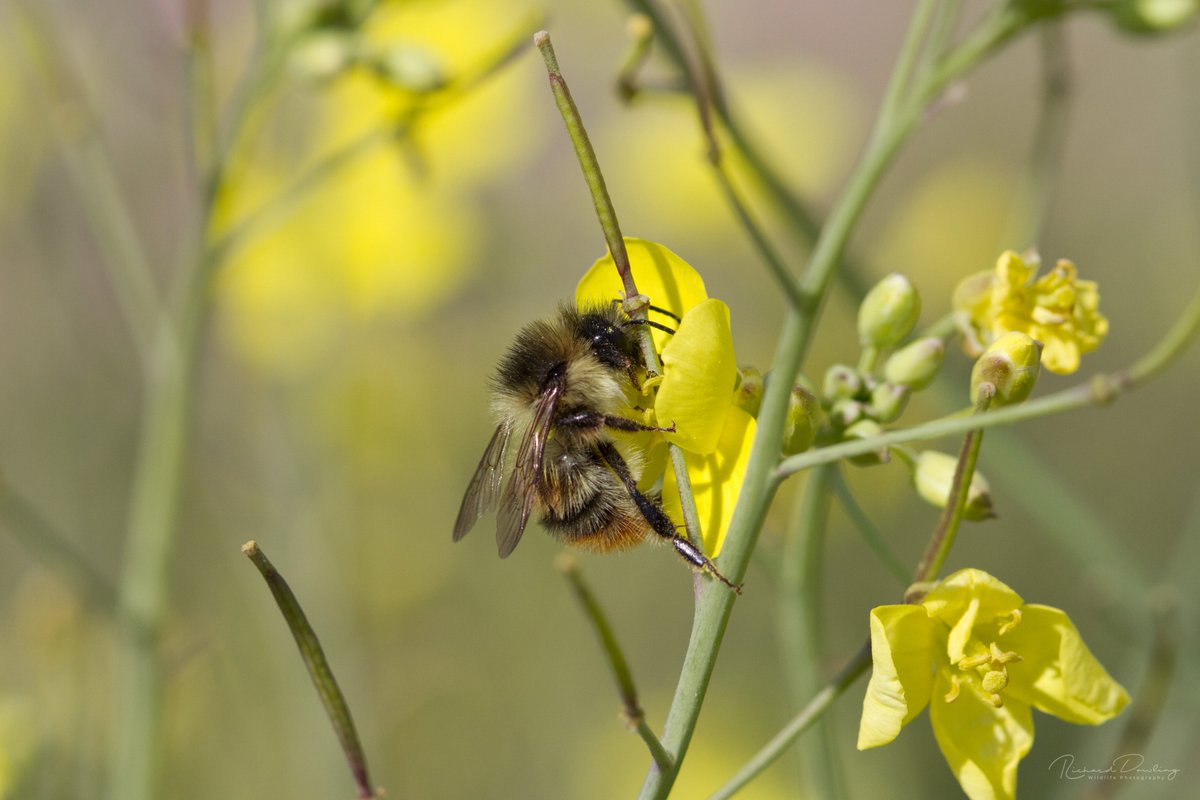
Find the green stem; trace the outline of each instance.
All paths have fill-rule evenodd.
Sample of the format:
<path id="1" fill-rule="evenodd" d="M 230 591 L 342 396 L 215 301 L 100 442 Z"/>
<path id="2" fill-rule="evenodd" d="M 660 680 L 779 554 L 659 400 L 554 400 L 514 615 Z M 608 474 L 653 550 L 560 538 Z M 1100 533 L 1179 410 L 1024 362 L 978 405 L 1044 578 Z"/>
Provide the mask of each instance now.
<path id="1" fill-rule="evenodd" d="M 868 641 L 831 682 L 818 692 L 801 711 L 721 788 L 711 796 L 708 800 L 729 800 L 784 753 L 791 744 L 828 710 L 834 701 L 865 672 L 871 663 L 870 646 Z"/>
<path id="2" fill-rule="evenodd" d="M 796 280 L 782 258 L 750 211 L 733 182 L 722 160 L 717 160 L 712 165 L 720 187 L 736 217 L 758 251 L 760 256 L 791 306 L 798 306 L 803 300 Z"/>
<path id="3" fill-rule="evenodd" d="M 824 637 L 821 624 L 822 602 L 822 569 L 833 491 L 837 481 L 837 466 L 827 465 L 810 472 L 792 527 L 784 542 L 778 599 L 778 638 L 783 649 L 785 673 L 790 685 L 793 702 L 797 705 L 817 693 L 823 684 L 822 671 Z M 821 719 L 815 737 L 809 737 L 802 753 L 808 786 L 805 795 L 832 799 L 844 796 L 842 780 L 837 766 L 828 719 Z"/>
<path id="4" fill-rule="evenodd" d="M 534 35 L 534 41 L 544 58 L 552 92 L 583 172 L 609 249 L 623 282 L 627 298 L 634 298 L 637 293 L 618 220 L 593 148 L 576 105 L 560 69 L 548 31 L 541 31 Z"/>
<path id="5" fill-rule="evenodd" d="M 280 55 L 256 56 L 251 68 L 268 71 L 246 79 L 247 93 L 234 103 L 239 114 L 225 149 L 219 153 L 202 188 L 202 212 L 196 230 L 197 243 L 180 278 L 176 317 L 159 325 L 144 390 L 144 405 L 130 498 L 128 526 L 118 603 L 125 634 L 117 647 L 116 704 L 113 765 L 109 789 L 110 800 L 146 800 L 158 796 L 163 683 L 163 668 L 159 652 L 161 629 L 167 613 L 168 575 L 179 522 L 178 513 L 184 468 L 190 441 L 190 419 L 197 388 L 201 345 L 209 317 L 212 274 L 220 263 L 223 251 L 213 246 L 211 224 L 217 198 L 227 178 L 232 152 L 239 145 L 255 102 L 270 90 Z"/>
<path id="6" fill-rule="evenodd" d="M 572 590 L 601 641 L 602 648 L 616 680 L 623 707 L 623 714 L 628 724 L 636 730 L 645 742 L 655 763 L 661 768 L 669 769 L 672 761 L 645 720 L 644 712 L 639 703 L 638 695 L 628 663 L 603 610 L 583 578 L 578 562 L 574 557 L 563 553 L 556 562 L 559 569 L 567 578 Z"/>
<path id="7" fill-rule="evenodd" d="M 974 429 L 967 432 L 959 455 L 946 504 L 932 535 L 926 550 L 915 571 L 912 583 L 918 583 L 936 580 L 955 540 L 966 506 L 970 488 L 983 438 L 983 429 Z M 982 384 L 979 389 L 976 416 L 985 413 L 994 395 L 994 390 L 990 384 Z"/>
<path id="8" fill-rule="evenodd" d="M 254 564 L 261 574 L 273 596 L 296 643 L 297 647 L 344 752 L 358 790 L 358 797 L 368 800 L 377 796 L 371 785 L 365 755 L 349 707 L 333 673 L 317 636 L 292 590 L 254 541 L 242 545 L 242 551 Z"/>
<path id="9" fill-rule="evenodd" d="M 220 138 L 213 74 L 214 66 L 213 60 L 210 0 L 186 0 L 185 4 L 188 63 L 188 76 L 191 124 L 188 131 L 193 164 L 198 175 L 207 171 L 215 156 Z"/>
<path id="10" fill-rule="evenodd" d="M 669 443 L 668 448 L 674 472 L 676 476 L 686 532 L 689 540 L 703 551 L 703 538 L 696 505 L 684 454 L 681 448 L 673 443 Z"/>

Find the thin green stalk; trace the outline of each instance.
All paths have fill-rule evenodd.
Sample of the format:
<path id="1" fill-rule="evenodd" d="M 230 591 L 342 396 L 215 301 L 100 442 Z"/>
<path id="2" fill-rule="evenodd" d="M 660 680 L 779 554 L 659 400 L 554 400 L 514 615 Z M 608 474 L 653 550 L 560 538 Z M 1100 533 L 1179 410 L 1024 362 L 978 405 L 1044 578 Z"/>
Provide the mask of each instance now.
<path id="1" fill-rule="evenodd" d="M 591 194 L 594 206 L 609 249 L 623 282 L 627 299 L 635 297 L 637 293 L 618 220 L 593 148 L 576 105 L 560 69 L 548 31 L 539 31 L 533 38 L 544 59 L 552 92 L 578 159 Z"/>
<path id="2" fill-rule="evenodd" d="M 689 540 L 703 551 L 703 538 L 696 505 L 684 454 L 681 448 L 673 443 L 669 443 L 668 449 L 674 472 L 676 476 L 686 532 Z"/>
<path id="3" fill-rule="evenodd" d="M 178 526 L 183 474 L 189 448 L 192 404 L 196 398 L 201 345 L 209 317 L 211 278 L 222 255 L 212 245 L 211 220 L 216 201 L 227 177 L 231 154 L 240 143 L 255 102 L 269 91 L 277 69 L 269 68 L 270 76 L 259 74 L 243 82 L 250 89 L 234 104 L 241 116 L 234 121 L 229 140 L 218 155 L 202 188 L 201 214 L 190 256 L 177 280 L 175 315 L 157 328 L 144 394 L 141 426 L 130 496 L 128 529 L 117 603 L 125 631 L 117 652 L 113 749 L 113 767 L 109 779 L 110 800 L 149 800 L 158 795 L 164 675 L 158 646 L 167 612 L 168 576 Z M 277 55 L 256 58 L 251 69 L 267 69 L 281 58 Z"/>
<path id="4" fill-rule="evenodd" d="M 795 518 L 784 544 L 778 596 L 778 636 L 784 656 L 783 662 L 793 701 L 797 705 L 816 694 L 823 684 L 822 576 L 829 517 L 837 474 L 837 466 L 826 465 L 812 471 L 808 476 Z M 837 763 L 832 740 L 832 732 L 827 719 L 821 719 L 814 735 L 807 739 L 802 753 L 806 791 L 802 793 L 831 800 L 844 796 L 844 785 Z"/>
<path id="5" fill-rule="evenodd" d="M 831 682 L 813 696 L 806 706 L 720 789 L 710 796 L 709 800 L 727 800 L 735 795 L 784 753 L 791 744 L 828 710 L 832 703 L 864 673 L 871 664 L 870 644 L 868 641 L 834 678 Z"/>
<path id="6" fill-rule="evenodd" d="M 1171 365 L 1200 333 L 1200 293 L 1198 291 L 1171 328 L 1152 350 L 1125 370 L 1105 375 L 1096 375 L 1086 382 L 1062 391 L 1017 405 L 991 410 L 984 415 L 966 417 L 952 415 L 910 428 L 810 451 L 784 459 L 775 471 L 776 478 L 784 478 L 811 467 L 871 452 L 893 445 L 965 433 L 974 428 L 985 428 L 1018 422 L 1096 405 L 1106 405 L 1124 393 L 1137 388 Z"/>
<path id="7" fill-rule="evenodd" d="M 903 588 L 910 584 L 910 574 L 908 569 L 890 547 L 882 534 L 870 519 L 854 497 L 843 474 L 839 471 L 836 475 L 834 486 L 835 495 L 868 546 L 884 566 L 898 581 Z"/>
<path id="8" fill-rule="evenodd" d="M 210 0 L 185 0 L 186 24 L 185 34 L 187 42 L 190 126 L 188 132 L 193 165 L 198 175 L 206 172 L 217 151 L 220 138 L 214 82 L 214 72 Z"/>
<path id="9" fill-rule="evenodd" d="M 712 165 L 719 185 L 735 215 L 754 245 L 763 261 L 788 301 L 792 306 L 798 306 L 803 300 L 796 279 L 755 218 L 734 184 L 723 161 L 719 160 Z"/>
<path id="10" fill-rule="evenodd" d="M 555 563 L 567 578 L 572 590 L 601 641 L 602 648 L 616 680 L 623 707 L 623 714 L 628 724 L 639 733 L 645 742 L 655 763 L 662 768 L 670 768 L 671 759 L 645 720 L 644 712 L 639 703 L 638 695 L 628 663 L 603 610 L 583 578 L 578 562 L 574 557 L 563 553 Z"/>
<path id="11" fill-rule="evenodd" d="M 382 795 L 373 789 L 369 777 L 366 759 L 349 707 L 333 673 L 317 636 L 289 585 L 253 540 L 242 545 L 242 552 L 251 560 L 262 576 L 273 596 L 296 643 L 298 650 L 345 754 L 358 791 L 358 797 L 367 800 Z"/>
<path id="12" fill-rule="evenodd" d="M 808 243 L 815 241 L 820 231 L 817 215 L 779 177 L 779 172 L 769 163 L 760 149 L 743 128 L 737 115 L 731 113 L 728 101 L 718 84 L 712 96 L 713 110 L 730 137 L 730 141 L 743 157 L 756 181 L 761 185 L 773 202 L 782 212 L 781 216 L 790 221 L 802 231 L 801 238 Z M 695 96 L 701 91 L 690 71 L 683 43 L 652 0 L 626 0 L 628 5 L 651 20 L 664 53 L 684 75 L 688 90 Z"/>
<path id="13" fill-rule="evenodd" d="M 913 583 L 927 582 L 936 580 L 954 542 L 965 511 L 970 488 L 983 438 L 983 429 L 974 429 L 967 432 L 957 462 L 946 504 L 932 535 L 927 548 L 915 571 Z M 994 396 L 994 388 L 989 384 L 984 384 L 979 387 L 975 416 L 986 412 Z"/>
<path id="14" fill-rule="evenodd" d="M 653 22 L 644 14 L 634 14 L 627 24 L 627 33 L 632 40 L 628 50 L 618 70 L 616 83 L 619 94 L 627 101 L 635 97 L 640 90 L 638 78 L 640 71 L 650 56 L 654 39 Z"/>
<path id="15" fill-rule="evenodd" d="M 695 64 L 692 59 L 682 54 L 678 65 L 683 72 L 696 104 L 703 132 L 707 142 L 707 157 L 722 193 L 770 272 L 792 306 L 800 305 L 802 298 L 796 279 L 750 210 L 729 173 L 712 121 L 713 110 L 726 108 L 712 53 L 712 47 L 701 11 L 695 4 L 690 2 L 685 6 L 683 15 L 688 27 L 696 54 Z"/>

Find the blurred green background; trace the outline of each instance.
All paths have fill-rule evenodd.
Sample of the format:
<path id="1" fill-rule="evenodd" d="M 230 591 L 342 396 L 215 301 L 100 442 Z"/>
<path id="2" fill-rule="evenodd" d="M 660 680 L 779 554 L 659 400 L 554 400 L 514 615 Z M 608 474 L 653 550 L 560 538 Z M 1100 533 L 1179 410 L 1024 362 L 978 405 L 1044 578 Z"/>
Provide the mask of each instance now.
<path id="1" fill-rule="evenodd" d="M 377 781 L 395 798 L 611 798 L 632 796 L 648 763 L 644 745 L 618 721 L 619 702 L 596 640 L 551 562 L 560 546 L 533 530 L 514 558 L 497 561 L 488 522 L 456 547 L 449 536 L 462 492 L 489 435 L 487 375 L 520 324 L 551 312 L 605 248 L 589 199 L 532 47 L 489 82 L 418 119 L 404 140 L 371 149 L 282 214 L 220 266 L 203 350 L 163 646 L 165 665 L 164 798 L 351 797 L 349 774 L 275 605 L 238 545 L 256 538 L 299 594 L 351 704 Z M 191 145 L 186 39 L 196 2 L 35 3 L 48 28 L 51 60 L 78 78 L 74 87 L 48 81 L 37 38 L 14 5 L 0 4 L 0 468 L 7 503 L 28 501 L 112 584 L 119 582 L 144 378 L 76 178 L 101 146 L 108 152 L 161 295 L 177 280 L 194 239 L 201 195 Z M 1046 260 L 1067 257 L 1100 286 L 1112 333 L 1074 379 L 1045 374 L 1039 393 L 1126 365 L 1158 340 L 1200 282 L 1200 35 L 1194 30 L 1163 38 L 1127 38 L 1099 15 L 1082 15 L 1061 31 L 1072 83 L 1064 159 L 1040 240 L 1014 241 L 1040 94 L 1040 37 L 1026 36 L 973 75 L 961 100 L 940 110 L 890 172 L 851 243 L 865 281 L 897 269 L 917 282 L 929 324 L 946 312 L 957 279 L 991 266 L 1001 249 L 1037 245 Z M 1034 601 L 1067 609 L 1104 665 L 1136 695 L 1149 656 L 1151 586 L 1175 583 L 1180 661 L 1163 716 L 1143 750 L 1148 762 L 1185 770 L 1175 782 L 1121 785 L 1128 798 L 1190 797 L 1199 756 L 1195 584 L 1200 554 L 1196 417 L 1200 358 L 1194 350 L 1159 380 L 1112 405 L 988 435 L 979 465 L 992 481 L 1000 518 L 965 529 L 947 567 L 979 566 Z M 446 2 L 390 3 L 362 35 L 397 54 L 406 75 L 455 74 L 529 34 L 541 9 L 595 144 L 626 234 L 662 241 L 704 273 L 710 294 L 730 303 L 740 362 L 769 366 L 783 303 L 710 178 L 692 104 L 683 96 L 650 92 L 625 106 L 612 88 L 627 42 L 622 2 Z M 720 64 L 737 112 L 784 176 L 821 210 L 831 203 L 863 142 L 903 34 L 910 3 L 706 3 Z M 9 514 L 0 527 L 0 797 L 98 798 L 107 779 L 114 699 L 114 626 L 19 535 Z M 776 642 L 778 557 L 796 486 L 778 498 L 736 610 L 678 792 L 685 799 L 713 792 L 796 711 Z M 321 157 L 411 108 L 412 99 L 358 76 L 316 80 L 331 51 L 322 41 L 297 56 L 253 120 L 254 144 L 239 149 L 212 223 L 221 231 Z M 628 655 L 652 726 L 661 728 L 691 626 L 691 577 L 668 551 L 648 546 L 629 553 L 581 559 Z M 863 682 L 833 707 L 832 738 L 852 797 L 954 797 L 958 789 L 922 720 L 886 749 L 859 755 L 854 746 Z M 901 590 L 836 508 L 825 568 L 826 656 L 831 674 L 864 639 L 869 608 L 896 600 Z M 901 558 L 915 564 L 938 512 L 915 497 L 901 463 L 847 472 L 860 500 Z M 1034 750 L 1021 766 L 1022 795 L 1073 797 L 1088 787 L 1059 780 L 1048 767 L 1063 752 L 1103 765 L 1125 720 L 1092 731 L 1039 715 Z M 210 10 L 214 103 L 225 108 L 245 66 L 255 27 L 249 4 L 213 0 Z M 852 298 L 843 292 L 830 301 L 807 373 L 857 358 Z M 940 381 L 949 389 L 912 404 L 905 423 L 934 417 L 964 403 L 968 359 L 954 352 Z M 800 762 L 792 753 L 744 792 L 746 798 L 804 797 Z M 753 202 L 798 268 L 805 253 L 753 191 Z M 650 82 L 671 77 L 666 61 L 651 62 Z"/>

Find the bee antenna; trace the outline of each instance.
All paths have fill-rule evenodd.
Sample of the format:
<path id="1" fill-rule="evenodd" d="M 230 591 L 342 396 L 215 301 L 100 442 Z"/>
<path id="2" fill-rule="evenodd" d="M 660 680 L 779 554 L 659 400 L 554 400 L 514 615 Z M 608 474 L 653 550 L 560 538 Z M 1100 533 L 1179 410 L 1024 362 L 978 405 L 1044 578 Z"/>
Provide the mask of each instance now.
<path id="1" fill-rule="evenodd" d="M 680 317 L 676 315 L 672 312 L 666 309 L 652 305 L 647 305 L 648 310 L 657 312 L 669 317 L 679 323 L 682 321 Z"/>
<path id="2" fill-rule="evenodd" d="M 645 325 L 665 332 L 672 335 L 677 331 L 664 325 L 650 320 L 640 319 L 630 319 L 621 324 L 625 326 L 630 326 Z"/>

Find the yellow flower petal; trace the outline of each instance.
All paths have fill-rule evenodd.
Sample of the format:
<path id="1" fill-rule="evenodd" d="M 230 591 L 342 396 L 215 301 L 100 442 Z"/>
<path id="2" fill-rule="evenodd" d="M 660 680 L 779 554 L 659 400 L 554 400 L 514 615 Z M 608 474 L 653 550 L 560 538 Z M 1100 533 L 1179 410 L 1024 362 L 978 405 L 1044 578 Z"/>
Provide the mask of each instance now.
<path id="1" fill-rule="evenodd" d="M 913 719 L 930 701 L 933 672 L 942 648 L 939 638 L 939 624 L 928 616 L 922 607 L 910 605 L 892 605 L 873 608 L 870 618 L 873 669 L 864 700 L 857 745 L 860 750 L 887 744 L 897 736 L 903 726 Z"/>
<path id="2" fill-rule="evenodd" d="M 731 334 L 728 307 L 721 300 L 707 299 L 686 312 L 675 334 L 662 349 L 663 381 L 659 387 L 654 406 L 659 426 L 676 426 L 675 432 L 666 434 L 668 440 L 691 452 L 705 454 L 713 452 L 724 429 L 727 414 L 733 406 L 733 394 L 737 379 L 737 367 Z"/>
<path id="3" fill-rule="evenodd" d="M 937 677 L 930 706 L 930 719 L 939 747 L 967 796 L 973 800 L 1011 800 L 1015 795 L 1018 763 L 1031 749 L 1033 738 L 1032 714 L 1028 706 L 1018 702 L 1005 702 L 999 709 L 983 697 L 972 682 L 964 681 L 953 702 L 946 702 L 944 698 L 952 690 L 947 671 L 941 670 Z"/>
<path id="4" fill-rule="evenodd" d="M 704 282 L 699 273 L 685 261 L 669 249 L 657 243 L 627 236 L 625 241 L 633 276 L 639 292 L 649 297 L 652 304 L 682 317 L 687 311 L 707 298 Z M 617 300 L 624 296 L 624 288 L 610 253 L 597 260 L 580 281 L 576 290 L 576 303 L 580 306 Z M 661 351 L 671 336 L 664 331 L 652 330 L 655 347 Z M 650 318 L 674 327 L 670 319 L 664 320 L 653 311 Z"/>
<path id="5" fill-rule="evenodd" d="M 1064 611 L 1047 606 L 1032 604 L 1021 608 L 1021 622 L 1000 639 L 1001 649 L 1016 651 L 1023 660 L 1008 666 L 1010 682 L 1004 693 L 1030 704 L 1042 711 L 1077 724 L 1100 724 L 1119 714 L 1130 700 L 1125 689 L 1111 677 L 1086 646 L 1076 628 Z"/>
<path id="6" fill-rule="evenodd" d="M 921 603 L 932 617 L 940 620 L 953 628 L 966 613 L 977 615 L 979 619 L 988 620 L 1010 615 L 1023 604 L 1022 598 L 1005 584 L 985 572 L 975 569 L 963 569 L 945 578 L 923 599 Z"/>
<path id="7" fill-rule="evenodd" d="M 721 551 L 745 475 L 757 425 L 753 417 L 735 406 L 729 409 L 723 430 L 714 452 L 704 455 L 684 450 L 684 454 L 695 500 L 705 549 L 710 558 L 715 558 Z M 673 520 L 681 522 L 683 518 L 678 489 L 673 469 L 668 464 L 663 487 L 663 506 Z"/>

